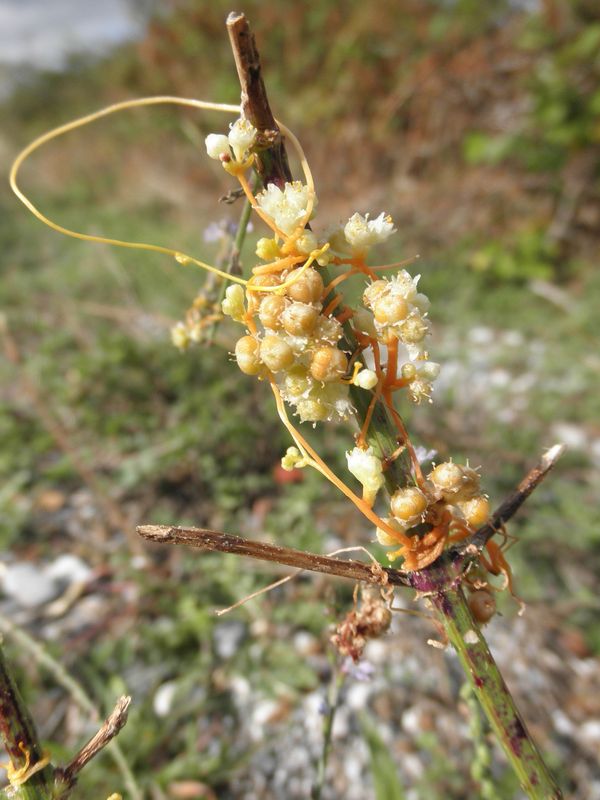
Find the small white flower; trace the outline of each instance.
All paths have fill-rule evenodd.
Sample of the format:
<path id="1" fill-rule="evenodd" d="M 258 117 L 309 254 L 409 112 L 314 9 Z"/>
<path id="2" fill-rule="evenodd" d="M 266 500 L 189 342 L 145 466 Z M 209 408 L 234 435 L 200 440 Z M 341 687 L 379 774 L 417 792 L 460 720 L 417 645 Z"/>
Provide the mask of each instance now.
<path id="1" fill-rule="evenodd" d="M 296 241 L 296 246 L 299 252 L 307 255 L 318 248 L 318 243 L 316 235 L 311 231 L 306 230 Z"/>
<path id="2" fill-rule="evenodd" d="M 228 137 L 228 141 L 233 151 L 237 161 L 243 161 L 246 157 L 249 150 L 255 142 L 257 134 L 257 130 L 248 120 L 240 118 L 236 122 L 232 124 Z"/>
<path id="3" fill-rule="evenodd" d="M 213 159 L 219 160 L 222 155 L 230 156 L 229 140 L 227 136 L 219 134 L 210 134 L 205 138 L 205 143 L 208 156 Z"/>
<path id="4" fill-rule="evenodd" d="M 356 477 L 363 486 L 363 499 L 367 502 L 372 505 L 378 491 L 384 483 L 383 469 L 381 460 L 375 455 L 371 447 L 366 450 L 356 447 L 346 453 L 347 462 L 349 471 Z"/>
<path id="5" fill-rule="evenodd" d="M 236 321 L 242 322 L 245 312 L 244 298 L 245 299 L 244 291 L 241 285 L 237 284 L 232 284 L 227 289 L 221 305 L 223 314 L 230 317 Z"/>
<path id="6" fill-rule="evenodd" d="M 417 374 L 422 378 L 430 382 L 436 380 L 439 375 L 442 366 L 438 363 L 430 361 L 424 361 L 422 362 L 416 362 L 415 367 L 416 365 Z"/>
<path id="7" fill-rule="evenodd" d="M 356 212 L 346 224 L 344 228 L 345 237 L 348 243 L 356 250 L 361 251 L 373 245 L 383 242 L 392 234 L 396 231 L 393 224 L 391 217 L 383 212 L 374 220 L 369 220 L 369 213 L 364 216 Z"/>
<path id="8" fill-rule="evenodd" d="M 283 191 L 274 184 L 269 184 L 267 188 L 257 195 L 256 199 L 259 206 L 266 214 L 272 218 L 278 228 L 285 234 L 291 234 L 305 216 L 309 198 L 309 188 L 298 181 L 290 183 L 286 183 Z"/>

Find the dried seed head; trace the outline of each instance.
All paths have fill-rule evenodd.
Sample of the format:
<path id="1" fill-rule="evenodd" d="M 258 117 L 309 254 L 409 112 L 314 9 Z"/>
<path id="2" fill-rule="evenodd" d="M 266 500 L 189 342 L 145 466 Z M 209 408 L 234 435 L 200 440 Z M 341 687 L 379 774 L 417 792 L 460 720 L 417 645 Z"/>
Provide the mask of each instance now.
<path id="1" fill-rule="evenodd" d="M 314 330 L 319 314 L 316 308 L 310 305 L 300 302 L 292 302 L 285 310 L 281 320 L 284 328 L 288 333 L 294 336 L 307 336 Z"/>
<path id="2" fill-rule="evenodd" d="M 240 338 L 237 342 L 235 348 L 235 354 L 236 360 L 241 371 L 249 375 L 255 375 L 259 373 L 262 367 L 259 355 L 259 343 L 253 336 L 247 335 Z"/>
<path id="3" fill-rule="evenodd" d="M 276 335 L 266 335 L 260 345 L 260 356 L 263 362 L 272 372 L 276 372 L 287 369 L 294 363 L 294 354 L 292 349 L 288 343 L 282 338 Z"/>
<path id="4" fill-rule="evenodd" d="M 281 327 L 281 319 L 286 307 L 286 298 L 280 295 L 271 294 L 264 297 L 260 303 L 259 314 L 259 319 L 265 328 L 276 329 Z"/>
<path id="5" fill-rule="evenodd" d="M 339 380 L 346 373 L 348 366 L 348 361 L 346 356 L 342 351 L 335 347 L 324 347 L 315 351 L 310 368 L 311 375 L 318 381 L 326 383 Z"/>
<path id="6" fill-rule="evenodd" d="M 319 301 L 323 292 L 324 284 L 321 276 L 317 270 L 309 268 L 303 274 L 287 287 L 287 294 L 292 299 L 306 304 L 315 303 Z M 302 268 L 298 268 L 289 273 L 285 280 L 292 280 L 298 276 Z"/>
<path id="7" fill-rule="evenodd" d="M 480 589 L 471 593 L 468 598 L 468 603 L 471 611 L 476 620 L 482 624 L 489 622 L 496 612 L 496 602 L 492 593 L 484 589 Z"/>
<path id="8" fill-rule="evenodd" d="M 391 498 L 391 511 L 394 517 L 403 522 L 415 524 L 419 517 L 426 509 L 428 505 L 428 501 L 426 496 L 418 487 L 405 487 L 397 490 Z"/>

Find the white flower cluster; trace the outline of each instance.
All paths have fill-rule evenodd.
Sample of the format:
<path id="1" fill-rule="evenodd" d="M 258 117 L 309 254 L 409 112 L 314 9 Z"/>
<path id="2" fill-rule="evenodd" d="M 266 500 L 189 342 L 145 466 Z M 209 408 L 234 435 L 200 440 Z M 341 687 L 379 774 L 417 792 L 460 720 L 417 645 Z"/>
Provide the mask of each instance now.
<path id="1" fill-rule="evenodd" d="M 248 157 L 250 151 L 256 140 L 257 131 L 248 120 L 240 118 L 232 124 L 228 135 L 216 134 L 209 134 L 205 140 L 206 150 L 210 158 L 221 161 L 225 163 L 231 160 L 232 152 L 235 161 L 243 163 Z"/>
<path id="2" fill-rule="evenodd" d="M 271 182 L 256 198 L 259 206 L 274 222 L 278 229 L 288 235 L 292 234 L 297 226 L 301 223 L 306 216 L 309 199 L 309 188 L 298 180 L 291 183 L 286 183 L 283 190 Z M 307 253 L 316 248 L 316 237 L 308 230 L 303 236 L 305 249 Z"/>
<path id="3" fill-rule="evenodd" d="M 344 228 L 344 235 L 347 242 L 356 253 L 364 253 L 369 247 L 383 242 L 389 238 L 396 230 L 393 224 L 391 217 L 383 212 L 376 218 L 370 221 L 368 212 L 365 216 L 355 213 L 346 224 Z"/>
<path id="4" fill-rule="evenodd" d="M 402 270 L 392 279 L 378 279 L 368 285 L 363 294 L 364 305 L 372 311 L 372 318 L 365 319 L 364 314 L 358 321 L 364 329 L 369 329 L 379 341 L 387 345 L 396 339 L 404 345 L 409 359 L 401 366 L 400 375 L 408 383 L 409 395 L 413 401 L 418 403 L 424 398 L 430 399 L 433 381 L 437 378 L 440 368 L 439 364 L 427 360 L 425 341 L 430 332 L 430 325 L 426 315 L 430 304 L 426 295 L 418 292 L 417 287 L 420 276 L 412 277 L 406 270 Z"/>

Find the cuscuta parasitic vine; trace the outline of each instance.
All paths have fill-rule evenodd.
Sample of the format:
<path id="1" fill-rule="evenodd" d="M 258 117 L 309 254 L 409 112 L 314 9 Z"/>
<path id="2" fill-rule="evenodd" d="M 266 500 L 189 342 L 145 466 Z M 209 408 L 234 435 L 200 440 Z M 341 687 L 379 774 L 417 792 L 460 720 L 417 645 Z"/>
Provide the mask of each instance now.
<path id="1" fill-rule="evenodd" d="M 440 366 L 430 360 L 424 343 L 430 332 L 428 296 L 418 291 L 418 279 L 402 268 L 407 262 L 376 266 L 366 264 L 370 248 L 388 239 L 396 230 L 390 217 L 383 212 L 372 220 L 369 215 L 353 214 L 347 222 L 319 237 L 307 226 L 318 204 L 313 177 L 299 140 L 282 124 L 277 122 L 299 157 L 304 180 L 287 183 L 282 189 L 272 184 L 254 196 L 247 175 L 254 166 L 257 131 L 242 117 L 238 106 L 161 95 L 120 102 L 61 126 L 37 138 L 19 154 L 11 169 L 10 182 L 15 193 L 37 218 L 59 232 L 82 240 L 165 253 L 181 264 L 197 266 L 230 282 L 221 309 L 211 308 L 205 317 L 197 303 L 193 314 L 172 329 L 172 340 L 182 350 L 201 338 L 203 329 L 225 314 L 245 328 L 235 347 L 235 358 L 242 372 L 269 382 L 281 420 L 295 442 L 281 461 L 285 469 L 310 466 L 322 473 L 376 526 L 378 541 L 391 548 L 389 559 L 402 558 L 405 570 L 421 569 L 434 561 L 448 544 L 467 536 L 487 519 L 490 510 L 475 469 L 449 461 L 436 466 L 425 477 L 393 398 L 403 391 L 414 404 L 429 400 Z M 131 242 L 69 230 L 46 217 L 21 190 L 16 179 L 24 160 L 48 141 L 108 115 L 125 109 L 166 103 L 238 115 L 227 134 L 210 134 L 206 140 L 207 153 L 237 180 L 253 210 L 269 228 L 272 236 L 260 239 L 255 252 L 262 263 L 255 265 L 248 280 L 232 275 L 179 250 L 142 242 Z M 316 423 L 344 420 L 354 412 L 349 393 L 350 384 L 371 394 L 368 411 L 353 448 L 347 454 L 348 470 L 363 485 L 360 497 L 319 456 L 289 417 L 286 404 L 302 422 Z M 399 450 L 383 461 L 366 444 L 373 409 L 378 400 L 384 401 L 398 430 Z M 413 484 L 397 489 L 391 498 L 388 516 L 375 513 L 373 506 L 390 461 L 406 449 L 411 459 Z M 510 570 L 499 546 L 488 547 L 488 559 L 481 559 L 481 577 L 473 583 L 473 592 L 487 591 L 486 573 L 502 574 L 512 590 Z M 361 303 L 356 309 L 347 304 L 340 288 L 347 279 L 363 275 L 366 283 Z M 343 351 L 343 324 L 350 324 L 359 349 L 352 353 Z M 324 268 L 337 273 L 326 283 L 321 275 Z M 380 276 L 391 269 L 398 271 L 390 278 Z"/>

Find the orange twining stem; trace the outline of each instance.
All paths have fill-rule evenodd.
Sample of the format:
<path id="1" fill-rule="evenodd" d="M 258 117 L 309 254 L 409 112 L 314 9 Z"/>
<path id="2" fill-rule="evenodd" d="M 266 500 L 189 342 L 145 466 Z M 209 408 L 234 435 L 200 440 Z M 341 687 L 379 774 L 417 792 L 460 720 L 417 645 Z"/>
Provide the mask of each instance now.
<path id="1" fill-rule="evenodd" d="M 407 547 L 411 545 L 411 538 L 401 533 L 380 518 L 364 500 L 356 495 L 342 480 L 338 478 L 293 425 L 287 416 L 284 404 L 274 379 L 271 375 L 269 380 L 275 399 L 278 412 L 282 422 L 291 435 L 294 441 L 300 449 L 308 454 L 318 470 L 346 496 L 361 512 L 371 522 L 387 533 L 394 536 Z"/>
<path id="2" fill-rule="evenodd" d="M 252 274 L 256 276 L 281 272 L 305 260 L 306 256 L 302 255 L 297 256 L 288 256 L 267 264 L 255 266 L 252 270 Z"/>
<path id="3" fill-rule="evenodd" d="M 371 399 L 358 437 L 357 438 L 357 446 L 365 450 L 367 446 L 367 434 L 377 401 L 379 400 L 381 393 L 381 381 L 376 388 L 376 390 Z"/>
<path id="4" fill-rule="evenodd" d="M 394 383 L 396 379 L 398 356 L 398 340 L 395 336 L 388 340 L 387 347 L 387 364 L 386 375 L 384 385 L 385 388 Z"/>
<path id="5" fill-rule="evenodd" d="M 340 322 L 338 323 L 343 324 L 355 315 L 352 309 L 347 307 L 334 317 Z"/>
<path id="6" fill-rule="evenodd" d="M 325 286 L 322 294 L 322 298 L 325 299 L 332 290 L 342 282 L 352 276 L 358 273 L 359 270 L 353 269 L 339 275 L 335 278 L 330 281 L 330 283 Z"/>
<path id="7" fill-rule="evenodd" d="M 341 295 L 335 295 L 328 305 L 325 308 L 322 313 L 325 316 L 330 316 L 337 306 L 342 302 L 343 298 Z"/>

